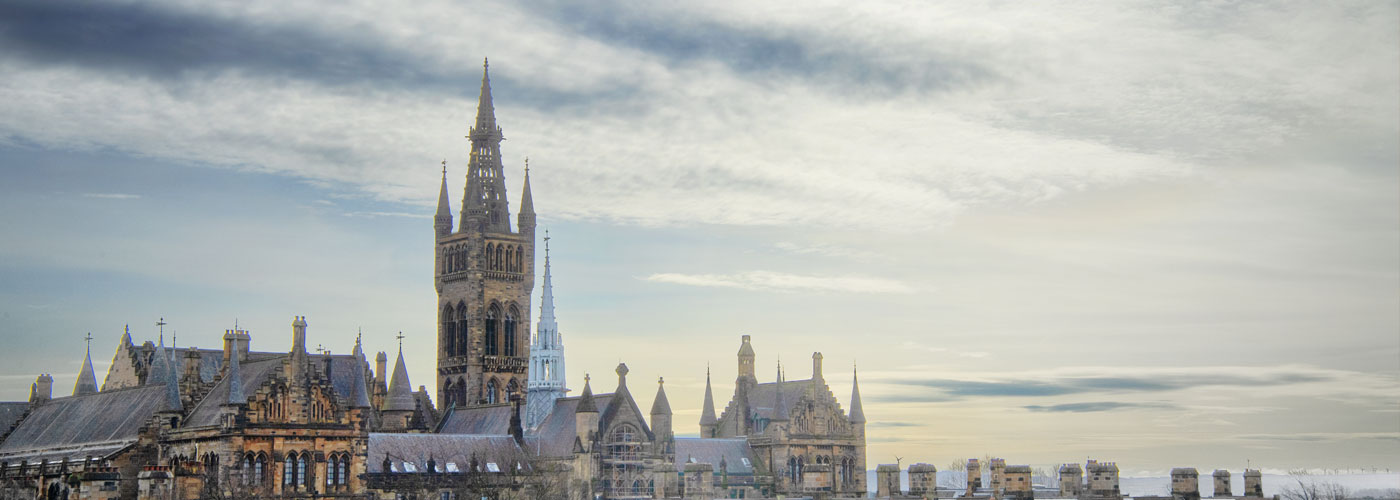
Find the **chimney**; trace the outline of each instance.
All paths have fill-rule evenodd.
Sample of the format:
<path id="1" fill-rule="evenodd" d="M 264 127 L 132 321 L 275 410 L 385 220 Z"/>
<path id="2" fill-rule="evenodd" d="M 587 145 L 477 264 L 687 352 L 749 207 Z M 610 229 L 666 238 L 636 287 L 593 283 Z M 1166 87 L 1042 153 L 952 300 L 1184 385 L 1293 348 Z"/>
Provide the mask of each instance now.
<path id="1" fill-rule="evenodd" d="M 52 392 L 53 378 L 48 374 L 40 374 L 31 387 L 31 392 L 30 403 L 46 402 L 52 398 Z"/>
<path id="2" fill-rule="evenodd" d="M 824 380 L 822 370 L 822 365 L 823 355 L 819 352 L 814 352 L 812 356 L 812 378 L 815 383 Z"/>
<path id="3" fill-rule="evenodd" d="M 524 447 L 522 420 L 521 417 L 521 403 L 523 399 L 518 392 L 514 392 L 509 396 L 513 406 L 509 424 L 509 432 L 519 446 Z"/>

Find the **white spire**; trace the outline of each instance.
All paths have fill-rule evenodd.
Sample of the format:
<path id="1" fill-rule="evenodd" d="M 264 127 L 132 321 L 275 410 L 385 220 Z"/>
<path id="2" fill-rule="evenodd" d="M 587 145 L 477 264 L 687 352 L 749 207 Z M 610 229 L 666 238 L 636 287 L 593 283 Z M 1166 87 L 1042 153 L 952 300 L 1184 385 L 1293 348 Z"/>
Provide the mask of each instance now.
<path id="1" fill-rule="evenodd" d="M 535 340 L 538 347 L 548 349 L 556 349 L 561 347 L 561 340 L 558 333 L 555 315 L 549 250 L 549 243 L 550 237 L 546 229 L 545 244 L 545 260 L 542 297 L 540 309 L 540 318 L 537 324 L 537 335 Z"/>
<path id="2" fill-rule="evenodd" d="M 555 318 L 549 250 L 549 235 L 546 229 L 545 242 L 545 269 L 540 314 L 535 337 L 530 347 L 527 390 L 526 428 L 536 428 L 553 409 L 555 401 L 566 396 L 565 360 L 561 338 Z"/>

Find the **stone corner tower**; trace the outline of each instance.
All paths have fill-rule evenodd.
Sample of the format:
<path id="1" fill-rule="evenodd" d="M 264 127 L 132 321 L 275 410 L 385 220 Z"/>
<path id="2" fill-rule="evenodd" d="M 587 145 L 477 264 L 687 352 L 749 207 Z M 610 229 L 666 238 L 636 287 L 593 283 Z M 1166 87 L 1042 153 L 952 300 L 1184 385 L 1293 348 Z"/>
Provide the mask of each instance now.
<path id="1" fill-rule="evenodd" d="M 458 224 L 454 233 L 444 164 L 439 203 L 434 220 L 435 250 L 435 286 L 438 296 L 437 396 L 443 407 L 504 403 L 512 392 L 524 393 L 527 383 L 529 315 L 534 279 L 534 247 L 535 217 L 527 170 L 523 184 L 521 208 L 514 232 L 511 227 L 500 145 L 504 135 L 496 123 L 489 78 L 489 65 L 485 63 L 476 119 L 467 136 L 470 142 L 468 169 Z"/>

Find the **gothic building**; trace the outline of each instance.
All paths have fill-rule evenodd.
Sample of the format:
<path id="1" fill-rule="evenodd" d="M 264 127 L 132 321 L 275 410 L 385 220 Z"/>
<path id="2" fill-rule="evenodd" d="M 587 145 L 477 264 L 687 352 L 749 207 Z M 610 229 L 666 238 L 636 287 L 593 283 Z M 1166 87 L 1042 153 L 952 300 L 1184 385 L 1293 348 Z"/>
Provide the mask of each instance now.
<path id="1" fill-rule="evenodd" d="M 820 353 L 814 354 L 811 379 L 758 383 L 749 335 L 742 338 L 735 395 L 717 417 L 708 375 L 698 438 L 675 437 L 672 409 L 661 378 L 648 412 L 630 393 L 627 364 L 616 365 L 617 385 L 610 393 L 594 393 L 588 376 L 579 396 L 568 396 L 562 339 L 556 317 L 547 234 L 538 329 L 529 335 L 536 223 L 527 166 L 515 228 L 511 226 L 489 75 L 484 69 L 476 119 L 469 132 L 469 164 L 458 224 L 454 227 L 444 162 L 435 222 L 436 404 L 426 387 L 410 383 L 402 342 L 391 370 L 386 352 L 377 353 L 372 370 L 356 334 L 352 354 L 308 353 L 306 318 L 292 320 L 291 348 L 284 352 L 251 351 L 252 335 L 236 326 L 224 332 L 222 349 L 173 348 L 163 339 L 136 344 L 125 330 L 100 389 L 87 353 L 71 396 L 53 397 L 53 378 L 43 373 L 33 383 L 29 402 L 0 402 L 0 498 L 69 499 L 276 498 L 602 498 L 606 499 L 756 497 L 809 494 L 863 496 L 866 436 L 857 387 L 847 415 L 823 380 Z"/>
<path id="2" fill-rule="evenodd" d="M 437 361 L 437 397 L 443 408 L 505 402 L 508 394 L 524 391 L 527 377 L 530 302 L 534 281 L 534 246 L 535 218 L 527 168 L 523 185 L 520 210 L 514 232 L 511 227 L 501 154 L 502 131 L 495 121 L 488 67 L 484 69 L 475 124 L 469 131 L 470 146 L 468 169 L 458 225 L 453 231 L 445 164 L 435 222 L 435 284 L 438 297 L 439 327 Z"/>
<path id="3" fill-rule="evenodd" d="M 734 395 L 722 414 L 716 419 L 708 377 L 700 424 L 702 438 L 747 438 L 749 445 L 773 476 L 773 490 L 778 493 L 797 494 L 820 491 L 853 493 L 866 491 L 865 476 L 866 459 L 865 422 L 857 381 L 854 377 L 849 413 L 844 412 L 824 380 L 821 352 L 813 353 L 811 379 L 786 381 L 780 368 L 773 383 L 758 383 L 755 373 L 755 355 L 749 335 L 743 335 L 738 355 L 738 374 Z"/>

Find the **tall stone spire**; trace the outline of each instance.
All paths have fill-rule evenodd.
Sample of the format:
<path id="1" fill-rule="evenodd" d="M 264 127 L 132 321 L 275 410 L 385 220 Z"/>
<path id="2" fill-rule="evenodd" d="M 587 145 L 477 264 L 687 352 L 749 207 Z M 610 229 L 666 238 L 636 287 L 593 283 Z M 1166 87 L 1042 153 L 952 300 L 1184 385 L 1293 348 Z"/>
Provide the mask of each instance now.
<path id="1" fill-rule="evenodd" d="M 781 364 L 779 364 L 777 370 L 776 381 L 774 385 L 776 393 L 772 421 L 785 421 L 789 420 L 789 410 L 785 401 L 783 388 L 785 380 L 782 374 Z"/>
<path id="2" fill-rule="evenodd" d="M 235 334 L 231 338 L 232 343 L 230 352 L 228 369 L 225 376 L 229 378 L 229 392 L 226 404 L 237 405 L 248 403 L 243 388 L 240 363 L 239 337 Z"/>
<path id="3" fill-rule="evenodd" d="M 412 387 L 408 377 L 401 346 L 389 386 L 387 399 L 384 411 L 407 411 L 412 412 L 415 408 L 415 400 L 413 396 Z"/>
<path id="4" fill-rule="evenodd" d="M 483 76 L 476 120 L 467 137 L 471 140 L 470 158 L 468 168 L 468 182 L 464 195 L 462 210 L 463 214 L 460 230 L 465 231 L 483 230 L 490 232 L 509 233 L 508 204 L 506 197 L 500 147 L 503 135 L 495 120 L 489 77 L 489 61 L 483 66 Z"/>
<path id="5" fill-rule="evenodd" d="M 717 424 L 717 419 L 713 399 L 710 376 L 710 371 L 707 366 L 706 384 L 703 404 L 702 415 L 700 419 L 701 435 L 702 438 L 713 437 L 715 427 Z"/>
<path id="6" fill-rule="evenodd" d="M 435 235 L 440 238 L 450 234 L 452 226 L 452 217 L 448 195 L 446 171 L 446 160 L 442 161 L 442 178 L 437 211 L 434 219 Z"/>
<path id="7" fill-rule="evenodd" d="M 849 422 L 862 424 L 866 422 L 862 407 L 858 384 L 858 376 L 856 371 L 853 367 L 853 385 L 849 415 Z"/>
<path id="8" fill-rule="evenodd" d="M 98 390 L 90 355 L 90 343 L 92 339 L 90 332 L 86 338 L 88 345 L 86 350 L 84 362 L 76 382 L 73 395 L 77 396 L 96 393 Z"/>

